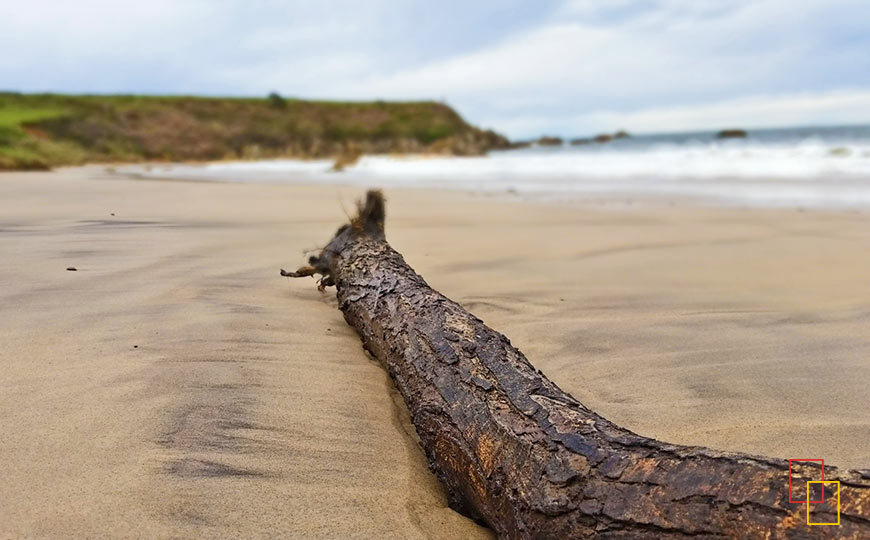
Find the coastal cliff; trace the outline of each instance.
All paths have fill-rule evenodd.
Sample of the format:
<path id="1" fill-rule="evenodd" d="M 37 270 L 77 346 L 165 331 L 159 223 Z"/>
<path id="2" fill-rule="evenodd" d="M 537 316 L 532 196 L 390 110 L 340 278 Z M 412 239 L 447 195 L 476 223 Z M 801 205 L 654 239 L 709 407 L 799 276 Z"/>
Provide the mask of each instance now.
<path id="1" fill-rule="evenodd" d="M 500 134 L 472 126 L 446 104 L 435 102 L 347 102 L 286 99 L 276 94 L 263 98 L 214 98 L 179 96 L 94 96 L 0 93 L 0 169 L 39 169 L 90 162 L 193 161 L 233 159 L 304 158 L 334 157 L 347 162 L 362 154 L 425 153 L 455 155 L 481 155 L 489 150 L 509 147 L 509 141 Z"/>

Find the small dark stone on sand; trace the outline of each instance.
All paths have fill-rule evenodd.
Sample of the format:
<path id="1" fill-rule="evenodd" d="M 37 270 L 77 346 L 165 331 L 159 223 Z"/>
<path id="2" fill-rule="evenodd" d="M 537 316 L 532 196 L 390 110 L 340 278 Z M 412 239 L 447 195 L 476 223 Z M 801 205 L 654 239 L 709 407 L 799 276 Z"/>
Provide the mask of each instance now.
<path id="1" fill-rule="evenodd" d="M 138 348 L 138 345 L 134 345 L 133 348 L 136 349 Z"/>
<path id="2" fill-rule="evenodd" d="M 109 215 L 114 216 L 115 216 L 115 213 L 112 213 Z"/>
<path id="3" fill-rule="evenodd" d="M 77 268 L 71 266 L 66 268 L 67 271 L 77 271 Z"/>

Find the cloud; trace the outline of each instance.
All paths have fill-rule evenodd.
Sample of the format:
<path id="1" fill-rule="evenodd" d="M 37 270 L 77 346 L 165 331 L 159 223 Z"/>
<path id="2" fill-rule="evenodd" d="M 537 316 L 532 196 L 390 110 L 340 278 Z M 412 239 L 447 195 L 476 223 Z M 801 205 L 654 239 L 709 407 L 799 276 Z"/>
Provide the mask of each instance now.
<path id="1" fill-rule="evenodd" d="M 526 2 L 519 0 L 416 2 L 331 0 L 322 2 L 264 0 L 260 2 L 187 0 L 155 0 L 136 3 L 87 0 L 63 3 L 34 0 L 27 2 L 0 2 L 0 49 L 16 53 L 0 55 L 0 87 L 33 91 L 191 93 L 258 96 L 273 90 L 292 96 L 346 99 L 445 99 L 470 120 L 521 138 L 547 132 L 572 136 L 620 127 L 640 131 L 723 124 L 730 113 L 740 125 L 792 124 L 798 122 L 834 123 L 851 116 L 827 97 L 859 94 L 870 87 L 870 2 L 859 0 L 738 0 L 723 2 L 684 0 L 568 0 L 561 2 Z"/>
<path id="2" fill-rule="evenodd" d="M 477 121 L 496 126 L 515 136 L 530 136 L 543 131 L 568 135 L 615 128 L 601 125 L 609 118 L 628 122 L 635 118 L 631 111 L 679 108 L 687 114 L 704 110 L 703 103 L 729 103 L 739 98 L 775 103 L 777 95 L 870 87 L 870 37 L 852 32 L 851 39 L 838 39 L 834 29 L 853 30 L 855 17 L 870 23 L 868 5 L 846 0 L 821 3 L 776 0 L 731 3 L 724 7 L 704 8 L 710 4 L 670 0 L 633 10 L 634 2 L 608 4 L 609 11 L 599 8 L 602 3 L 568 2 L 557 20 L 532 28 L 494 46 L 362 82 L 358 90 L 390 97 L 418 97 L 435 94 L 444 96 Z M 749 119 L 752 124 L 791 123 L 785 114 L 772 115 L 779 110 L 768 106 Z M 825 121 L 824 114 L 798 114 L 799 103 L 792 100 L 795 120 L 810 117 Z M 704 121 L 700 116 L 697 123 L 681 118 L 679 125 L 695 125 Z M 649 129 L 650 123 L 626 128 Z M 566 126 L 566 117 L 575 121 Z"/>

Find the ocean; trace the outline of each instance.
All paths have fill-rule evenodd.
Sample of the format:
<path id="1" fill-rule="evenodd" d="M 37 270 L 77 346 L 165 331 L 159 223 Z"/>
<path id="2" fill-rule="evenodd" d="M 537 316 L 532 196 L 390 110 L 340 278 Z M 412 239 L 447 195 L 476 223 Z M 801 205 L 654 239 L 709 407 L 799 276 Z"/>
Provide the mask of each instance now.
<path id="1" fill-rule="evenodd" d="M 355 165 L 340 172 L 331 172 L 332 160 L 281 160 L 207 163 L 202 165 L 153 166 L 147 171 L 140 166 L 120 169 L 150 177 L 177 177 L 203 180 L 282 183 L 293 182 L 356 185 L 368 187 L 426 187 L 506 194 L 545 199 L 584 198 L 611 198 L 615 200 L 656 199 L 667 201 L 693 199 L 707 204 L 775 207 L 870 208 L 870 125 L 749 130 L 746 138 L 718 139 L 715 131 L 634 136 L 601 144 L 542 146 L 494 152 L 482 157 L 365 156 Z"/>

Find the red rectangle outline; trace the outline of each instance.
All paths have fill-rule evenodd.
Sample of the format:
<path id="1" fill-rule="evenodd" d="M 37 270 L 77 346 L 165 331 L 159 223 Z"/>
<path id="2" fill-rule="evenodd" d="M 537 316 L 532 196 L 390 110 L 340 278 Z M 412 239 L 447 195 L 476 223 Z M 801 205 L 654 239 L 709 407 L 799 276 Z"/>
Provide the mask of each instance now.
<path id="1" fill-rule="evenodd" d="M 796 503 L 819 504 L 824 503 L 824 485 L 822 491 L 822 501 L 798 501 L 792 500 L 792 461 L 809 462 L 821 462 L 821 473 L 822 477 L 821 480 L 824 481 L 824 459 L 789 459 L 789 470 L 788 474 L 789 482 L 788 487 L 789 503 Z"/>

